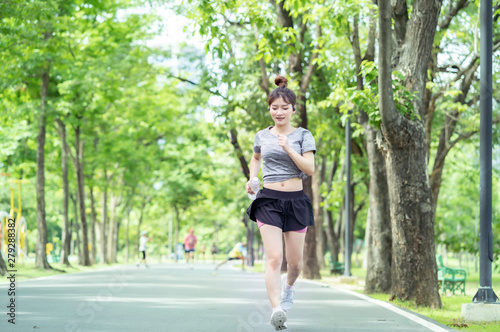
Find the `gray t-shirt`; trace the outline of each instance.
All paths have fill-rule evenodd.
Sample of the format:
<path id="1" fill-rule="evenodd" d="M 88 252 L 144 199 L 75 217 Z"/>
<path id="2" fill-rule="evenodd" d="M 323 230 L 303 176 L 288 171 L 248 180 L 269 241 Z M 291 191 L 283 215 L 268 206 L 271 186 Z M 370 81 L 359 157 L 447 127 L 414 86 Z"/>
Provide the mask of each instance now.
<path id="1" fill-rule="evenodd" d="M 271 126 L 258 132 L 255 137 L 254 146 L 254 153 L 261 153 L 263 160 L 263 177 L 264 183 L 281 182 L 293 178 L 299 178 L 304 179 L 308 176 L 301 171 L 287 153 L 278 144 L 278 137 L 272 134 L 270 130 L 273 126 Z M 306 152 L 311 151 L 316 152 L 315 141 L 313 135 L 306 129 L 299 127 L 287 136 L 290 147 L 294 149 L 298 154 L 302 155 Z"/>

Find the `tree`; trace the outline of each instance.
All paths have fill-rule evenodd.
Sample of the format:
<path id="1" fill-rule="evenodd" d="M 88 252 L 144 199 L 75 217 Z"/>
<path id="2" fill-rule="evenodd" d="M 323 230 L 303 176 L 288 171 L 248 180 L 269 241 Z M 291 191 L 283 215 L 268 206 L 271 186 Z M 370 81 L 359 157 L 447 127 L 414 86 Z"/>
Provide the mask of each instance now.
<path id="1" fill-rule="evenodd" d="M 60 14 L 58 6 L 53 2 L 35 1 L 29 4 L 19 1 L 14 1 L 1 5 L 9 17 L 2 17 L 3 27 L 3 43 L 10 46 L 2 48 L 2 57 L 10 60 L 4 62 L 4 70 L 11 73 L 7 76 L 17 77 L 14 81 L 3 82 L 2 86 L 13 86 L 22 87 L 20 92 L 26 92 L 37 105 L 37 121 L 38 127 L 36 161 L 37 225 L 38 235 L 36 249 L 36 266 L 40 268 L 49 269 L 46 254 L 47 232 L 45 198 L 45 147 L 47 120 L 51 108 L 49 97 L 53 91 L 50 78 L 53 59 L 58 57 L 53 47 L 55 43 L 52 38 L 54 27 L 51 20 Z M 16 59 L 20 59 L 26 67 L 19 66 Z"/>
<path id="2" fill-rule="evenodd" d="M 478 13 L 478 8 L 476 3 L 465 0 L 455 2 L 449 1 L 438 24 L 439 30 L 435 37 L 435 44 L 429 67 L 429 81 L 426 86 L 424 104 L 427 142 L 429 149 L 432 143 L 437 137 L 437 147 L 435 153 L 430 154 L 429 163 L 434 155 L 434 159 L 430 176 L 430 185 L 432 189 L 434 210 L 437 208 L 445 161 L 450 151 L 464 140 L 468 139 L 478 133 L 478 127 L 479 99 L 477 93 L 479 89 L 479 79 L 478 72 L 480 55 L 476 49 L 475 26 L 471 22 Z M 494 54 L 500 47 L 500 31 L 497 27 L 495 30 L 492 50 Z M 500 115 L 494 119 L 494 123 L 499 123 Z M 437 61 L 440 55 L 443 60 Z M 498 14 L 494 19 L 498 21 Z M 433 130 L 437 125 L 439 129 Z"/>
<path id="3" fill-rule="evenodd" d="M 366 293 L 377 292 L 388 292 L 391 287 L 391 275 L 392 247 L 391 226 L 386 169 L 384 158 L 379 148 L 380 124 L 378 118 L 377 96 L 376 92 L 377 86 L 376 79 L 377 73 L 373 62 L 375 58 L 375 46 L 376 16 L 373 4 L 366 2 L 353 8 L 349 6 L 346 11 L 346 17 L 353 16 L 352 22 L 345 22 L 355 61 L 356 90 L 349 90 L 350 101 L 357 107 L 358 120 L 364 131 L 364 145 L 367 155 L 369 175 L 369 210 L 366 227 L 366 251 L 367 273 L 365 283 L 365 289 Z M 366 38 L 364 47 L 365 51 L 364 56 L 361 41 L 360 20 L 363 13 L 368 23 L 364 31 Z"/>
<path id="4" fill-rule="evenodd" d="M 61 165 L 63 185 L 63 227 L 61 256 L 61 260 L 64 264 L 68 265 L 70 264 L 68 259 L 70 248 L 70 235 L 68 214 L 69 196 L 68 169 L 68 150 L 66 138 L 66 125 L 59 119 L 55 119 L 58 126 L 58 132 L 61 139 Z"/>
<path id="5" fill-rule="evenodd" d="M 438 290 L 434 240 L 434 216 L 432 204 L 432 193 L 428 182 L 427 165 L 427 153 L 425 136 L 423 98 L 429 62 L 441 4 L 439 1 L 414 1 L 410 19 L 405 1 L 398 1 L 391 7 L 391 1 L 379 1 L 379 105 L 382 123 L 383 146 L 387 170 L 393 240 L 392 251 L 393 256 L 391 297 L 405 300 L 415 300 L 417 305 L 425 305 L 435 308 L 442 307 Z M 404 87 L 403 91 L 393 89 L 393 68 L 397 68 L 395 75 Z M 397 43 L 392 42 L 392 19 L 391 10 L 394 14 L 394 33 Z M 414 94 L 414 98 L 409 100 L 407 92 Z"/>
<path id="6" fill-rule="evenodd" d="M 224 72 L 224 79 L 233 78 L 223 82 L 231 87 L 234 81 L 243 83 L 232 90 L 227 107 L 232 112 L 223 112 L 229 123 L 235 123 L 233 110 L 243 110 L 248 113 L 245 124 L 239 123 L 239 128 L 244 127 L 255 132 L 256 124 L 268 123 L 265 119 L 265 114 L 256 102 L 264 104 L 271 89 L 269 79 L 272 73 L 279 72 L 289 75 L 295 84 L 291 88 L 296 90 L 298 98 L 297 111 L 298 109 L 297 125 L 308 129 L 307 97 L 312 88 L 310 84 L 317 67 L 318 49 L 322 38 L 320 25 L 314 21 L 314 14 L 309 6 L 304 7 L 294 2 L 272 1 L 263 5 L 259 2 L 242 2 L 228 3 L 224 1 L 213 3 L 193 3 L 190 17 L 195 19 L 200 28 L 200 34 L 212 37 L 206 46 L 221 62 Z M 315 227 L 310 227 L 306 237 L 306 244 L 304 250 L 304 263 L 303 276 L 312 279 L 320 278 L 316 254 Z M 313 200 L 311 178 L 304 180 L 304 191 Z M 236 127 L 230 127 L 233 140 L 237 135 Z M 248 82 L 249 78 L 253 84 L 249 89 Z M 322 224 L 320 219 L 317 223 Z"/>

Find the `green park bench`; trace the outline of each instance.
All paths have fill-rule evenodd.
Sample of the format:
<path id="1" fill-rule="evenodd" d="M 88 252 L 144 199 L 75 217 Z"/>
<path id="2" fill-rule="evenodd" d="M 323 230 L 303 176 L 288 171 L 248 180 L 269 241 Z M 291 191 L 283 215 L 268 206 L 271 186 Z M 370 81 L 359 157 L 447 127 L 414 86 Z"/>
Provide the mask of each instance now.
<path id="1" fill-rule="evenodd" d="M 54 254 L 56 253 L 52 254 L 52 253 L 48 255 L 47 256 L 48 262 L 51 263 L 56 263 L 60 262 L 61 257 L 60 254 L 61 253 Z"/>
<path id="2" fill-rule="evenodd" d="M 441 255 L 437 254 L 436 258 L 438 273 L 438 278 L 439 286 L 444 294 L 449 290 L 454 296 L 456 291 L 460 291 L 464 296 L 466 295 L 465 291 L 466 279 L 466 273 L 465 269 L 461 268 L 451 268 L 444 266 L 443 259 Z"/>
<path id="3" fill-rule="evenodd" d="M 342 274 L 344 271 L 344 263 L 339 263 L 341 262 L 334 261 L 331 255 L 326 255 L 331 275 L 332 274 Z"/>

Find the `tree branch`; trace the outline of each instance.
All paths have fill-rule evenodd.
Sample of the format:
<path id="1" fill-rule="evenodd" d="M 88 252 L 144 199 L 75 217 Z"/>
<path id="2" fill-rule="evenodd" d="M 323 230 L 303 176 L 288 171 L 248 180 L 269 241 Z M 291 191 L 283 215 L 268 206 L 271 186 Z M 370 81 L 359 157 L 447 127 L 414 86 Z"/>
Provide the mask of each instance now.
<path id="1" fill-rule="evenodd" d="M 316 62 L 315 64 L 315 59 L 318 58 L 319 54 L 317 51 L 321 49 L 319 45 L 319 39 L 318 42 L 315 48 L 316 52 L 313 51 L 313 52 L 310 58 L 309 65 L 308 69 L 301 83 L 300 88 L 302 94 L 305 94 L 310 83 L 315 70 L 316 70 L 317 66 Z M 317 39 L 321 38 L 322 34 L 321 27 L 318 22 L 317 29 Z"/>
<path id="2" fill-rule="evenodd" d="M 271 0 L 271 2 L 275 7 L 277 11 L 278 17 L 278 19 L 282 27 L 293 27 L 293 20 L 289 12 L 284 7 L 284 2 L 283 0 L 279 0 L 278 4 L 275 0 Z"/>
<path id="3" fill-rule="evenodd" d="M 236 22 L 232 21 L 229 19 L 223 14 L 222 15 L 224 18 L 225 22 L 226 22 L 232 26 L 243 27 L 245 27 L 245 25 L 250 25 L 251 23 L 250 21 Z"/>
<path id="4" fill-rule="evenodd" d="M 64 143 L 64 147 L 63 147 L 69 155 L 72 161 L 73 165 L 76 165 L 77 160 L 76 159 L 71 150 L 65 139 Z M 55 119 L 55 120 L 59 127 L 59 129 L 56 125 L 56 130 L 60 136 L 61 138 L 63 134 L 63 129 L 65 126 L 63 122 L 58 118 Z"/>
<path id="5" fill-rule="evenodd" d="M 358 26 L 359 20 L 359 14 L 354 17 L 353 28 L 351 43 L 351 44 L 355 58 L 356 68 L 356 81 L 357 89 L 359 90 L 363 90 L 363 79 L 361 75 L 361 64 L 362 60 L 361 57 L 361 53 L 359 41 L 359 30 Z"/>
<path id="6" fill-rule="evenodd" d="M 400 47 L 404 43 L 406 34 L 406 28 L 408 21 L 408 10 L 406 0 L 392 0 L 392 16 L 394 19 L 394 28 L 397 42 Z"/>
<path id="7" fill-rule="evenodd" d="M 330 192 L 332 187 L 331 187 L 333 180 L 338 168 L 339 162 L 340 148 L 334 150 L 333 155 L 334 161 L 333 159 L 332 167 L 329 174 L 327 184 L 328 191 Z"/>
<path id="8" fill-rule="evenodd" d="M 307 24 L 305 24 L 301 19 L 301 28 L 299 37 L 299 41 L 301 45 L 302 45 L 305 39 L 305 33 L 306 33 L 308 28 Z"/>
<path id="9" fill-rule="evenodd" d="M 200 84 L 187 79 L 170 74 L 168 74 L 168 76 L 179 80 L 183 82 L 189 83 L 189 84 L 197 86 L 200 86 Z M 218 96 L 223 98 L 223 99 L 227 100 L 227 97 L 224 96 L 217 91 L 216 92 L 212 91 L 208 88 L 202 88 L 206 91 L 210 93 Z"/>
<path id="10" fill-rule="evenodd" d="M 261 71 L 261 76 L 262 81 L 260 85 L 260 86 L 267 96 L 269 96 L 270 92 L 269 87 L 269 81 L 267 76 L 265 63 L 263 58 L 259 59 L 259 63 Z M 259 40 L 259 33 L 258 28 L 256 24 L 254 24 L 254 30 L 256 42 L 257 41 Z M 258 53 L 258 44 L 257 42 L 256 48 L 256 49 Z"/>
<path id="11" fill-rule="evenodd" d="M 453 79 L 447 83 L 444 87 L 433 96 L 431 103 L 434 103 L 437 99 L 443 95 L 445 91 L 446 91 L 460 79 L 465 75 L 467 75 L 472 69 L 473 71 L 477 70 L 478 63 L 476 63 L 480 58 L 480 54 L 476 53 L 473 56 L 469 64 L 465 69 L 461 69 L 459 65 L 451 65 L 447 67 L 451 66 L 459 70 Z M 492 53 L 494 54 L 500 47 L 500 40 L 495 40 L 493 46 Z"/>
<path id="12" fill-rule="evenodd" d="M 459 142 L 465 139 L 467 139 L 476 134 L 480 131 L 479 130 L 476 130 L 469 132 L 459 135 L 459 137 L 450 143 L 448 148 L 446 152 L 446 153 L 450 152 L 448 151 Z M 500 121 L 500 112 L 492 122 L 492 124 L 498 124 Z"/>
<path id="13" fill-rule="evenodd" d="M 389 0 L 378 0 L 379 8 L 379 59 L 378 63 L 379 71 L 379 106 L 383 127 L 390 128 L 392 123 L 397 119 L 398 115 L 396 112 L 393 98 L 392 81 L 392 66 L 391 61 L 392 57 L 391 18 L 391 8 Z"/>
<path id="14" fill-rule="evenodd" d="M 233 146 L 237 155 L 239 161 L 242 168 L 242 171 L 245 177 L 249 180 L 250 178 L 250 172 L 245 158 L 241 148 L 238 142 L 237 133 L 237 131 L 233 128 L 231 128 L 230 131 L 231 139 L 231 143 Z"/>
<path id="15" fill-rule="evenodd" d="M 439 25 L 440 30 L 444 30 L 448 28 L 450 24 L 453 19 L 458 13 L 460 10 L 468 6 L 469 4 L 469 0 L 459 0 L 457 4 L 453 7 L 452 8 L 452 3 L 450 0 L 450 9 L 446 14 L 444 19 Z"/>
<path id="16" fill-rule="evenodd" d="M 368 40 L 367 49 L 363 58 L 363 60 L 365 60 L 373 62 L 375 58 L 375 50 L 376 28 L 376 15 L 375 10 L 372 6 L 371 12 L 370 10 L 369 27 Z"/>

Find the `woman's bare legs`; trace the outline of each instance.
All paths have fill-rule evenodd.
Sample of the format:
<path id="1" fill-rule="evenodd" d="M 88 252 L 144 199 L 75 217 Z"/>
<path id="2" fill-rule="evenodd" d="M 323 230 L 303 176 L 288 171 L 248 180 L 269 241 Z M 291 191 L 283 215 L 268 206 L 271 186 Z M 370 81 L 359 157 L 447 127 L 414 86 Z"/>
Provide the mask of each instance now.
<path id="1" fill-rule="evenodd" d="M 287 275 L 282 277 L 287 279 L 282 279 L 281 302 L 281 306 L 284 311 L 287 312 L 292 308 L 293 304 L 294 294 L 295 292 L 292 287 L 300 274 L 302 268 L 303 248 L 305 240 L 305 233 L 300 233 L 291 231 L 284 233 L 287 262 Z"/>
<path id="2" fill-rule="evenodd" d="M 283 256 L 282 234 L 282 230 L 277 227 L 269 225 L 264 225 L 260 227 L 260 231 L 264 246 L 266 258 L 265 279 L 267 293 L 272 307 L 274 308 L 280 305 L 281 301 L 281 286 L 280 273 Z"/>
<path id="3" fill-rule="evenodd" d="M 290 231 L 285 233 L 284 234 L 286 255 L 287 261 L 287 284 L 291 286 L 294 284 L 301 272 L 303 264 L 303 252 L 306 233 L 302 233 Z"/>

